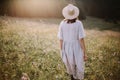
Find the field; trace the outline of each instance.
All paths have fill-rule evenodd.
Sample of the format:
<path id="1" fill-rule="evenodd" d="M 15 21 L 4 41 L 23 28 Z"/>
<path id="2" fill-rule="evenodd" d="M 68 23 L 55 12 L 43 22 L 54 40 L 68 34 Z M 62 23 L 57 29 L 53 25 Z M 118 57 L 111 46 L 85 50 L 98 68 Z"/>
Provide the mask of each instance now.
<path id="1" fill-rule="evenodd" d="M 59 24 L 62 19 L 51 19 L 53 18 L 47 19 L 35 19 L 23 18 L 5 17 L 1 16 L 0 19 L 0 80 L 20 80 L 22 73 L 27 73 L 29 76 L 31 80 L 70 80 L 70 78 L 66 71 L 64 64 L 63 64 L 60 56 L 59 45 L 59 41 L 57 37 L 58 28 Z M 104 20 L 96 18 L 88 17 L 87 16 L 87 20 L 84 20 L 83 22 L 85 29 L 86 35 L 85 41 L 87 52 L 88 59 L 85 63 L 85 79 L 83 80 L 120 80 L 120 75 L 119 77 L 120 71 L 120 23 L 116 24 L 105 22 Z"/>

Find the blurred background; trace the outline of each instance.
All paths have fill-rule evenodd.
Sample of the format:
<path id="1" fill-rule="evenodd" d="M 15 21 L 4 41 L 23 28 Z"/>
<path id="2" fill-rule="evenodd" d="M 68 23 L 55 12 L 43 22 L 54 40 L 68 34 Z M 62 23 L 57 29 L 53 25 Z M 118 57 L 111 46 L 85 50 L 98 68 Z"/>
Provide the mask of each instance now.
<path id="1" fill-rule="evenodd" d="M 62 12 L 63 6 L 64 8 L 67 4 L 71 3 L 75 5 L 80 9 L 80 13 L 79 18 L 83 23 L 86 35 L 85 39 L 86 49 L 86 53 L 88 57 L 88 59 L 85 64 L 85 76 L 84 80 L 120 80 L 120 24 L 120 0 L 0 0 L 0 80 L 24 80 L 20 78 L 26 77 L 24 78 L 30 78 L 30 80 L 70 80 L 70 76 L 66 73 L 66 69 L 61 59 L 60 54 L 59 41 L 57 37 L 58 29 L 60 23 L 63 19 Z"/>
<path id="2" fill-rule="evenodd" d="M 0 0 L 0 15 L 4 15 L 18 17 L 57 17 L 61 18 L 62 16 L 61 12 L 63 8 L 64 7 L 68 4 L 70 3 L 74 4 L 80 8 L 81 13 L 79 17 L 81 18 L 79 19 L 85 19 L 87 15 L 88 16 L 93 16 L 103 18 L 108 21 L 112 21 L 117 22 L 117 20 L 120 20 L 120 0 L 28 0 L 30 1 L 26 0 Z"/>

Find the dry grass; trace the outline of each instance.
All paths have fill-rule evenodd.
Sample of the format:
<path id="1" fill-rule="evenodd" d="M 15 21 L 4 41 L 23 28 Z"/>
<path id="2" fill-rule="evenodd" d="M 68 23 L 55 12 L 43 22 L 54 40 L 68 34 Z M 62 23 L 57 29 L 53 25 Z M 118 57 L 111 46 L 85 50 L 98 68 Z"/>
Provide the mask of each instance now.
<path id="1" fill-rule="evenodd" d="M 32 80 L 69 80 L 69 76 L 66 73 L 65 67 L 62 62 L 60 57 L 59 50 L 59 42 L 57 38 L 58 27 L 61 20 L 62 19 L 24 19 L 20 18 L 4 17 L 0 17 L 0 47 L 1 45 L 0 52 L 0 80 L 6 80 L 4 79 L 13 80 L 17 80 L 21 77 L 23 72 L 27 73 L 31 79 Z M 86 63 L 85 78 L 85 80 L 119 80 L 120 62 L 120 54 L 119 56 L 120 51 L 119 46 L 120 48 L 120 37 L 119 28 L 117 27 L 113 28 L 112 26 L 119 26 L 111 23 L 107 23 L 100 19 L 99 19 L 88 17 L 86 21 L 82 21 L 85 27 L 86 36 L 87 35 L 85 39 L 86 45 L 87 50 L 88 60 Z"/>

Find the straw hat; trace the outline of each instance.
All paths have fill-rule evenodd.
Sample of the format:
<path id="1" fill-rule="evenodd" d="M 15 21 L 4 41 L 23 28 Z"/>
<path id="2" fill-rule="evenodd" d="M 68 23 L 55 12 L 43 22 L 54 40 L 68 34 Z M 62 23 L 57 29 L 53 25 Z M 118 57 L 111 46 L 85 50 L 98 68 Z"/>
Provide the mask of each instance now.
<path id="1" fill-rule="evenodd" d="M 73 19 L 78 17 L 79 15 L 79 9 L 75 6 L 71 4 L 68 4 L 67 6 L 63 8 L 62 13 L 66 20 L 67 19 Z"/>

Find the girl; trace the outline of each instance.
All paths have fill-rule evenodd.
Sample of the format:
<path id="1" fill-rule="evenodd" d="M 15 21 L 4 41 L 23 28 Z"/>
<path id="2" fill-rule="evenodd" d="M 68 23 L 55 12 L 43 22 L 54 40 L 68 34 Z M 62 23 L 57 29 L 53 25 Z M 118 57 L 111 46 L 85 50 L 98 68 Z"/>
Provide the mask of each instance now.
<path id="1" fill-rule="evenodd" d="M 61 55 L 63 61 L 66 67 L 67 71 L 67 73 L 71 75 L 71 80 L 80 80 L 84 78 L 84 62 L 86 59 L 85 48 L 84 39 L 85 35 L 83 26 L 81 21 L 77 20 L 77 18 L 79 15 L 79 9 L 75 6 L 71 4 L 68 5 L 64 8 L 63 9 L 62 13 L 65 18 L 65 20 L 61 21 L 59 28 L 58 37 L 60 41 Z"/>

